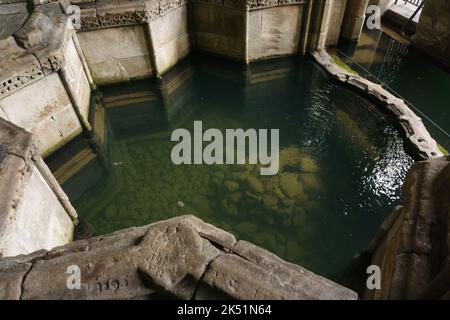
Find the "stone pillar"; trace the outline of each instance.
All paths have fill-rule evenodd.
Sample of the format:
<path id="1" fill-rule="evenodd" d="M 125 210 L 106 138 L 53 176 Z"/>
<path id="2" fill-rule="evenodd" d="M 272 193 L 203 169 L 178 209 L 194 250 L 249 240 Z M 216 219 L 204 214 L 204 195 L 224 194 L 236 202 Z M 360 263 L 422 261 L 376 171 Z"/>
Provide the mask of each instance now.
<path id="1" fill-rule="evenodd" d="M 369 1 L 370 0 L 348 0 L 341 31 L 341 37 L 346 40 L 351 41 L 358 41 L 360 37 L 365 20 L 366 15 L 366 11 Z"/>
<path id="2" fill-rule="evenodd" d="M 440 62 L 450 68 L 450 1 L 446 0 L 427 0 L 424 7 L 417 27 L 417 31 L 413 39 L 414 44 Z"/>
<path id="3" fill-rule="evenodd" d="M 329 25 L 326 44 L 328 46 L 334 46 L 338 44 L 339 37 L 346 7 L 347 0 L 334 0 L 333 3 L 333 11 L 332 9 Z"/>
<path id="4" fill-rule="evenodd" d="M 308 31 L 309 35 L 308 39 L 310 39 L 306 47 L 308 49 L 305 51 L 310 51 L 321 50 L 325 48 L 327 40 L 333 8 L 334 2 L 336 0 L 321 0 L 317 2 L 310 2 L 312 11 L 308 21 L 311 25 Z"/>

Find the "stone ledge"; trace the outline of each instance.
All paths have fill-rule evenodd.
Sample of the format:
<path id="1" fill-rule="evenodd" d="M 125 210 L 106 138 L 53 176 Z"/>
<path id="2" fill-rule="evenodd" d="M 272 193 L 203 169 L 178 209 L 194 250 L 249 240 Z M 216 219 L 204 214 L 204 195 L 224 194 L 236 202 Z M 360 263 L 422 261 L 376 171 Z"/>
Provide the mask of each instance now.
<path id="1" fill-rule="evenodd" d="M 365 253 L 371 260 L 371 264 L 379 265 L 382 271 L 382 289 L 374 291 L 365 291 L 365 298 L 370 299 L 438 299 L 444 296 L 450 289 L 450 257 L 449 253 L 450 243 L 450 200 L 448 196 L 448 191 L 450 187 L 450 157 L 442 157 L 442 158 L 418 162 L 411 168 L 404 185 L 404 205 L 395 209 L 386 219 L 370 244 Z"/>
<path id="2" fill-rule="evenodd" d="M 329 280 L 314 274 L 298 266 L 286 262 L 274 255 L 245 241 L 238 241 L 230 234 L 193 216 L 182 216 L 140 227 L 127 229 L 103 236 L 74 242 L 47 252 L 40 251 L 27 256 L 19 256 L 0 260 L 0 288 L 4 299 L 117 299 L 158 298 L 162 294 L 182 299 L 213 299 L 217 298 L 252 299 L 357 299 L 356 293 Z M 71 290 L 67 288 L 67 268 L 71 265 L 77 265 L 81 272 L 81 290 Z"/>
<path id="3" fill-rule="evenodd" d="M 443 156 L 437 145 L 436 141 L 432 138 L 422 121 L 405 103 L 404 101 L 396 97 L 381 86 L 370 81 L 358 75 L 353 74 L 346 71 L 337 65 L 326 51 L 319 51 L 311 54 L 315 60 L 321 65 L 337 80 L 353 89 L 365 94 L 365 96 L 372 99 L 386 111 L 391 114 L 403 130 L 404 136 L 408 145 L 412 150 L 412 156 L 419 160 L 423 160 L 439 158 Z"/>

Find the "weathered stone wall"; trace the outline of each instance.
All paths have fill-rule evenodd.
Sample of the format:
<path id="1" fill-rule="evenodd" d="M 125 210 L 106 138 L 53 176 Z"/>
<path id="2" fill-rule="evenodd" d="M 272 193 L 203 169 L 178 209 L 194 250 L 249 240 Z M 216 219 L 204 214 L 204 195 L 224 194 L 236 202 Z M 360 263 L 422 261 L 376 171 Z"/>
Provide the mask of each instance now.
<path id="1" fill-rule="evenodd" d="M 0 118 L 0 182 L 0 192 L 1 196 L 0 207 L 0 256 L 14 256 L 20 254 L 26 254 L 42 248 L 49 249 L 72 241 L 73 227 L 73 222 L 76 218 L 76 214 L 65 195 L 42 160 L 37 149 L 33 143 L 31 134 Z"/>
<path id="2" fill-rule="evenodd" d="M 191 52 L 191 42 L 188 24 L 188 13 L 187 4 L 174 9 L 166 14 L 149 22 L 149 26 L 153 50 L 155 58 L 155 67 L 158 74 L 162 74 Z"/>
<path id="3" fill-rule="evenodd" d="M 417 26 L 416 33 L 413 38 L 414 43 L 431 55 L 437 60 L 450 67 L 450 2 L 447 0 L 427 0 L 421 14 L 419 22 Z"/>
<path id="4" fill-rule="evenodd" d="M 71 104 L 70 100 L 60 79 L 58 74 L 54 73 L 37 81 L 12 95 L 0 100 L 0 106 L 6 115 L 6 119 L 18 125 L 34 134 L 37 139 L 37 144 L 44 155 L 48 154 L 60 146 L 64 142 L 69 140 L 81 132 L 81 125 Z"/>
<path id="5" fill-rule="evenodd" d="M 366 10 L 368 6 L 369 0 L 348 0 L 347 5 L 345 11 L 341 32 L 341 37 L 346 40 L 351 41 L 358 41 L 362 31 L 366 16 Z"/>
<path id="6" fill-rule="evenodd" d="M 195 42 L 197 50 L 220 55 L 240 60 L 245 60 L 246 24 L 246 19 L 247 11 L 236 8 L 226 8 L 212 3 L 196 2 L 193 5 L 193 21 L 195 37 Z"/>
<path id="7" fill-rule="evenodd" d="M 2 111 L 0 116 L 35 134 L 37 143 L 43 155 L 49 154 L 81 132 L 83 128 L 89 129 L 88 118 L 90 98 L 90 89 L 89 72 L 83 65 L 74 31 L 68 19 L 61 11 L 60 6 L 56 4 L 37 8 L 23 27 L 14 36 L 0 41 L 0 107 Z"/>
<path id="8" fill-rule="evenodd" d="M 327 46 L 337 46 L 341 31 L 341 27 L 344 17 L 346 7 L 347 3 L 347 0 L 333 0 L 333 9 L 331 13 L 330 22 L 326 43 Z"/>
<path id="9" fill-rule="evenodd" d="M 277 56 L 297 54 L 324 47 L 326 41 L 329 23 L 334 4 L 332 0 L 309 1 L 305 0 L 273 1 L 228 1 L 224 0 L 212 1 L 197 0 L 187 1 L 131 0 L 133 1 L 118 1 L 84 2 L 80 3 L 82 17 L 79 37 L 95 79 L 100 83 L 113 82 L 138 78 L 144 75 L 160 75 L 173 66 L 191 51 L 196 50 L 223 56 L 246 62 Z M 125 48 L 118 43 L 126 42 L 128 49 L 134 40 L 141 41 L 141 46 L 125 56 L 133 55 L 143 65 L 142 69 L 136 71 L 134 67 L 120 66 L 121 55 Z M 339 33 L 345 1 L 337 0 L 339 15 L 331 23 L 332 29 Z M 124 35 L 122 29 L 137 28 L 138 24 L 144 26 L 145 34 L 138 36 Z M 98 76 L 103 63 L 114 63 L 112 74 Z M 121 41 L 101 42 L 104 50 L 98 50 L 97 42 L 118 37 Z M 114 62 L 108 62 L 118 54 L 120 57 Z"/>
<path id="10" fill-rule="evenodd" d="M 370 263 L 379 266 L 382 274 L 380 290 L 367 290 L 364 298 L 371 299 L 437 299 L 447 297 L 450 290 L 450 223 L 450 201 L 448 195 L 450 188 L 450 157 L 415 163 L 409 173 L 404 185 L 404 192 L 405 196 L 404 205 L 394 210 L 386 219 L 365 252 L 371 259 Z"/>
<path id="11" fill-rule="evenodd" d="M 247 61 L 256 60 L 275 56 L 290 55 L 296 54 L 298 51 L 303 12 L 303 5 L 292 5 L 290 6 L 273 7 L 262 10 L 254 10 L 248 12 L 247 32 L 248 36 Z"/>
<path id="12" fill-rule="evenodd" d="M 77 35 L 82 49 L 85 56 L 95 84 L 104 84 L 130 80 L 148 77 L 152 75 L 153 69 L 150 58 L 150 52 L 147 43 L 146 34 L 143 25 L 118 27 L 92 31 L 80 32 Z"/>
<path id="13" fill-rule="evenodd" d="M 238 299 L 357 299 L 357 294 L 350 290 L 296 265 L 284 261 L 271 253 L 245 241 L 237 241 L 233 235 L 204 222 L 193 216 L 183 216 L 141 227 L 127 229 L 103 236 L 75 242 L 49 251 L 42 250 L 29 255 L 0 260 L 0 299 L 156 299 L 161 296 L 195 300 L 229 298 Z M 67 268 L 72 265 L 80 268 L 81 288 L 77 290 L 67 289 Z"/>

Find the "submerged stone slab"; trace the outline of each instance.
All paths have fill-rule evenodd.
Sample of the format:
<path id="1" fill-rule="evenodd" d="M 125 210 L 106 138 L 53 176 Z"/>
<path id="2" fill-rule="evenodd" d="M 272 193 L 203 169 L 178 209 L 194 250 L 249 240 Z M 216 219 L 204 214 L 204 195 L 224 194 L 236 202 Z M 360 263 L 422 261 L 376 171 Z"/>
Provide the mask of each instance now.
<path id="1" fill-rule="evenodd" d="M 0 277 L 8 280 L 4 282 L 10 289 L 6 299 L 152 299 L 163 296 L 184 299 L 212 299 L 225 297 L 239 299 L 356 299 L 358 295 L 350 290 L 312 273 L 300 267 L 286 262 L 265 250 L 243 241 L 237 242 L 233 235 L 204 222 L 193 216 L 182 216 L 140 227 L 127 229 L 107 235 L 74 242 L 47 252 L 40 252 L 29 259 L 25 256 L 0 260 Z M 68 289 L 67 284 L 69 276 L 66 272 L 70 266 L 76 266 L 80 269 L 81 289 Z M 23 276 L 24 270 L 29 270 L 24 280 Z"/>

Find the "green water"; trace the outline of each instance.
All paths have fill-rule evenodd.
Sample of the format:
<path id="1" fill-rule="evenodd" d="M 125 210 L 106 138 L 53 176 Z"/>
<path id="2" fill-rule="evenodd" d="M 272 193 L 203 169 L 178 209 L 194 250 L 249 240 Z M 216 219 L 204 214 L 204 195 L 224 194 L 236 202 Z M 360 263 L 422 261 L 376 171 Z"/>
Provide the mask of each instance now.
<path id="1" fill-rule="evenodd" d="M 430 59 L 413 48 L 398 41 L 380 30 L 364 30 L 361 40 L 357 45 L 350 45 L 342 42 L 338 48 L 358 64 L 366 69 L 384 84 L 392 89 L 405 99 L 411 103 L 445 131 L 450 133 L 450 115 L 448 111 L 450 106 L 450 73 L 433 63 Z M 441 133 L 423 118 L 428 129 L 440 143 L 450 147 L 448 137 L 441 137 Z"/>
<path id="2" fill-rule="evenodd" d="M 332 83 L 320 68 L 309 60 L 280 60 L 254 64 L 247 68 L 223 61 L 201 57 L 188 60 L 158 81 L 145 81 L 102 88 L 106 103 L 105 116 L 105 144 L 97 156 L 63 185 L 82 219 L 93 225 L 97 235 L 132 226 L 137 226 L 184 214 L 193 214 L 234 234 L 239 238 L 251 241 L 290 261 L 341 282 L 353 256 L 366 246 L 385 216 L 400 202 L 402 181 L 413 161 L 403 150 L 402 139 L 388 117 L 367 101 L 347 90 Z M 257 165 L 173 165 L 170 157 L 171 149 L 176 143 L 170 141 L 170 133 L 176 128 L 193 129 L 193 120 L 202 120 L 204 128 L 280 129 L 280 172 L 275 176 L 260 176 Z M 70 158 L 81 142 L 75 142 L 47 160 L 53 169 Z"/>

